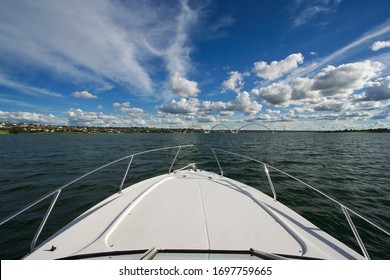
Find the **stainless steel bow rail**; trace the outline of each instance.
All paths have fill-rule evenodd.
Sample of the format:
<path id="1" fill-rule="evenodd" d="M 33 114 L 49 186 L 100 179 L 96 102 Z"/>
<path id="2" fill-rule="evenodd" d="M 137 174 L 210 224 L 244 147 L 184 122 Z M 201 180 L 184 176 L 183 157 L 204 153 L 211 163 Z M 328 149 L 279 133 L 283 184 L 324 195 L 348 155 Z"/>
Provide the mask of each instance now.
<path id="1" fill-rule="evenodd" d="M 270 187 L 275 201 L 277 200 L 276 191 L 271 178 L 269 171 L 271 169 L 284 175 L 300 183 L 323 196 L 341 207 L 341 209 L 345 216 L 359 246 L 363 254 L 366 259 L 370 259 L 368 252 L 359 234 L 357 229 L 352 220 L 349 213 L 352 213 L 366 222 L 370 224 L 387 235 L 390 235 L 390 232 L 381 226 L 346 206 L 334 198 L 303 181 L 277 168 L 255 159 L 236 153 L 214 148 L 212 148 L 215 157 L 218 163 L 219 168 L 222 176 L 223 176 L 223 171 L 221 167 L 216 154 L 215 151 L 223 152 L 228 154 L 246 159 L 257 163 L 263 166 Z"/>
<path id="2" fill-rule="evenodd" d="M 58 198 L 62 191 L 75 183 L 88 176 L 94 173 L 107 167 L 122 161 L 129 159 L 129 162 L 119 188 L 119 193 L 121 193 L 124 184 L 130 169 L 134 157 L 144 154 L 160 151 L 174 149 L 178 149 L 178 150 L 169 170 L 170 174 L 173 165 L 182 147 L 191 147 L 194 145 L 184 145 L 180 146 L 166 147 L 144 151 L 130 155 L 124 157 L 111 162 L 97 168 L 79 177 L 60 187 L 27 205 L 18 211 L 10 215 L 4 219 L 0 222 L 0 226 L 8 222 L 39 203 L 53 196 L 51 203 L 48 208 L 34 237 L 30 246 L 30 253 L 34 251 L 37 241 L 45 225 L 48 218 L 51 213 Z"/>
<path id="3" fill-rule="evenodd" d="M 130 170 L 134 157 L 145 154 L 167 150 L 178 149 L 168 171 L 170 174 L 182 148 L 196 147 L 193 145 L 182 145 L 177 146 L 165 147 L 144 151 L 123 157 L 99 167 L 79 177 L 60 187 L 38 199 L 29 204 L 18 211 L 8 216 L 0 222 L 0 226 L 1 226 L 43 201 L 53 196 L 52 200 L 39 226 L 31 243 L 30 252 L 35 251 L 36 243 L 57 200 L 62 191 L 84 178 L 96 172 L 121 161 L 129 160 L 119 188 L 118 193 L 121 193 L 125 182 Z M 238 157 L 257 163 L 262 166 L 266 175 L 268 183 L 273 195 L 274 200 L 277 201 L 277 195 L 269 170 L 272 170 L 284 175 L 300 183 L 330 200 L 341 208 L 352 231 L 366 259 L 370 259 L 368 252 L 350 216 L 350 212 L 387 235 L 390 235 L 389 231 L 385 229 L 381 226 L 346 206 L 332 197 L 303 181 L 277 168 L 255 159 L 236 153 L 220 149 L 209 147 L 205 149 L 211 149 L 217 164 L 220 171 L 220 175 L 223 176 L 223 170 L 222 168 L 216 152 L 228 154 L 232 156 Z M 206 147 L 199 146 L 195 146 L 203 149 Z"/>

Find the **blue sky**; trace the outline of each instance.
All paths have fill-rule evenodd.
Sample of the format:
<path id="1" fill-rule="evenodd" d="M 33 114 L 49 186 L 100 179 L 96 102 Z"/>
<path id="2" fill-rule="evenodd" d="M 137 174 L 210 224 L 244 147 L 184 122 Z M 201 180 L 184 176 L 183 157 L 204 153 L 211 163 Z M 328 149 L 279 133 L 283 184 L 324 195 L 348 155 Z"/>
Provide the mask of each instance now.
<path id="1" fill-rule="evenodd" d="M 0 122 L 21 122 L 66 125 L 103 126 L 187 127 L 193 125 L 209 128 L 221 122 L 234 129 L 250 123 L 265 125 L 273 129 L 312 130 L 355 128 L 390 127 L 390 2 L 383 0 L 297 0 L 293 1 L 223 0 L 165 0 L 126 1 L 108 0 L 87 1 L 75 0 L 64 1 L 48 0 L 33 1 L 23 0 L 0 0 Z"/>

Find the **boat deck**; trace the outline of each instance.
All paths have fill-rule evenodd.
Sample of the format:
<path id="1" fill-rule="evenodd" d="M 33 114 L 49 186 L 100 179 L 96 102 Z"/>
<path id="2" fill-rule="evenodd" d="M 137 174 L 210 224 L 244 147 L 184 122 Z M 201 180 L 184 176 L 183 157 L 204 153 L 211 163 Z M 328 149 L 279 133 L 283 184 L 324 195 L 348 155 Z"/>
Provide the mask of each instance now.
<path id="1" fill-rule="evenodd" d="M 92 208 L 74 221 L 30 254 L 26 259 L 53 259 L 79 255 L 86 255 L 98 252 L 114 252 L 138 250 L 147 250 L 153 248 L 164 250 L 213 250 L 236 251 L 253 249 L 268 253 L 326 259 L 363 259 L 362 256 L 327 234 L 287 207 L 270 197 L 240 182 L 212 173 L 200 170 L 186 170 L 150 178 L 123 190 L 121 194 L 115 194 Z"/>

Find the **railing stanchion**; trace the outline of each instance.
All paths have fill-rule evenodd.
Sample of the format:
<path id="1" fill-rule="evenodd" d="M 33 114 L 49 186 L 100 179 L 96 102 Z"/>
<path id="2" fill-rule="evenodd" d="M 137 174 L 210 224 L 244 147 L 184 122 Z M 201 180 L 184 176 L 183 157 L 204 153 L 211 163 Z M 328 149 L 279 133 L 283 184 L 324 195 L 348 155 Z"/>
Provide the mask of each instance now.
<path id="1" fill-rule="evenodd" d="M 36 243 L 43 228 L 54 206 L 61 192 L 61 189 L 57 191 L 48 209 L 47 210 L 45 215 L 32 241 L 30 248 L 30 253 L 32 253 L 34 251 Z"/>
<path id="2" fill-rule="evenodd" d="M 178 150 L 171 165 L 169 170 L 168 173 L 171 173 L 172 169 L 174 164 L 181 149 L 181 146 L 179 146 Z"/>
<path id="3" fill-rule="evenodd" d="M 134 156 L 133 154 L 130 158 L 130 160 L 125 173 L 122 180 L 121 184 L 119 188 L 119 193 L 123 192 L 122 191 L 123 186 L 129 171 L 131 165 L 134 157 Z"/>
<path id="4" fill-rule="evenodd" d="M 350 226 L 357 241 L 366 259 L 370 260 L 370 257 L 366 248 L 352 220 L 350 216 L 347 208 L 343 206 L 341 206 L 341 208 L 346 217 L 347 220 Z"/>
<path id="5" fill-rule="evenodd" d="M 220 175 L 223 176 L 223 171 L 220 164 L 216 154 L 214 148 L 212 148 L 212 151 L 216 160 L 221 173 Z"/>
<path id="6" fill-rule="evenodd" d="M 275 189 L 271 178 L 267 167 L 266 164 L 263 163 L 265 174 L 266 172 L 267 179 L 270 187 L 273 194 L 274 201 L 278 200 L 277 199 L 276 189 L 275 191 Z"/>

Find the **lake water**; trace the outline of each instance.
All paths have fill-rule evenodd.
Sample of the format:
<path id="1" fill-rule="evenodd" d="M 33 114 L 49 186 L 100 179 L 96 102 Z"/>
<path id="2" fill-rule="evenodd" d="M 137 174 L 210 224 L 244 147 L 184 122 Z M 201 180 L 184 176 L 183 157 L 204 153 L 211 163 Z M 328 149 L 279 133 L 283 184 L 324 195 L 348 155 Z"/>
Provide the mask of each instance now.
<path id="1" fill-rule="evenodd" d="M 112 134 L 82 135 L 78 134 L 54 135 L 0 135 L 0 219 L 4 218 L 28 203 L 91 170 L 116 159 L 134 153 L 154 148 L 187 144 L 195 144 L 199 146 L 210 146 L 242 154 L 270 164 L 314 186 L 384 227 L 390 230 L 390 134 L 355 133 L 280 132 L 273 134 L 268 132 L 246 133 L 235 134 L 227 133 L 195 134 Z M 38 244 L 76 216 L 107 196 L 118 190 L 127 162 L 123 162 L 84 179 L 70 188 L 63 191 L 41 235 Z M 271 172 L 279 200 L 306 217 L 319 227 L 327 231 L 352 247 L 358 249 L 352 233 L 340 208 L 307 188 L 290 180 L 284 176 Z M 1 259 L 18 259 L 28 252 L 31 241 L 50 201 L 48 200 L 36 206 L 32 211 L 28 211 L 12 221 L 0 227 L 0 245 Z M 270 193 L 268 185 L 261 165 L 218 152 L 217 154 L 225 175 L 242 181 L 265 192 Z M 168 171 L 176 151 L 171 151 L 135 157 L 126 184 L 130 184 L 155 175 Z M 381 259 L 390 259 L 390 244 L 389 237 L 353 216 L 352 217 L 372 258 Z M 174 168 L 179 168 L 188 163 L 188 158 L 199 163 L 200 168 L 220 172 L 211 152 L 202 157 L 198 148 L 180 153 Z"/>

